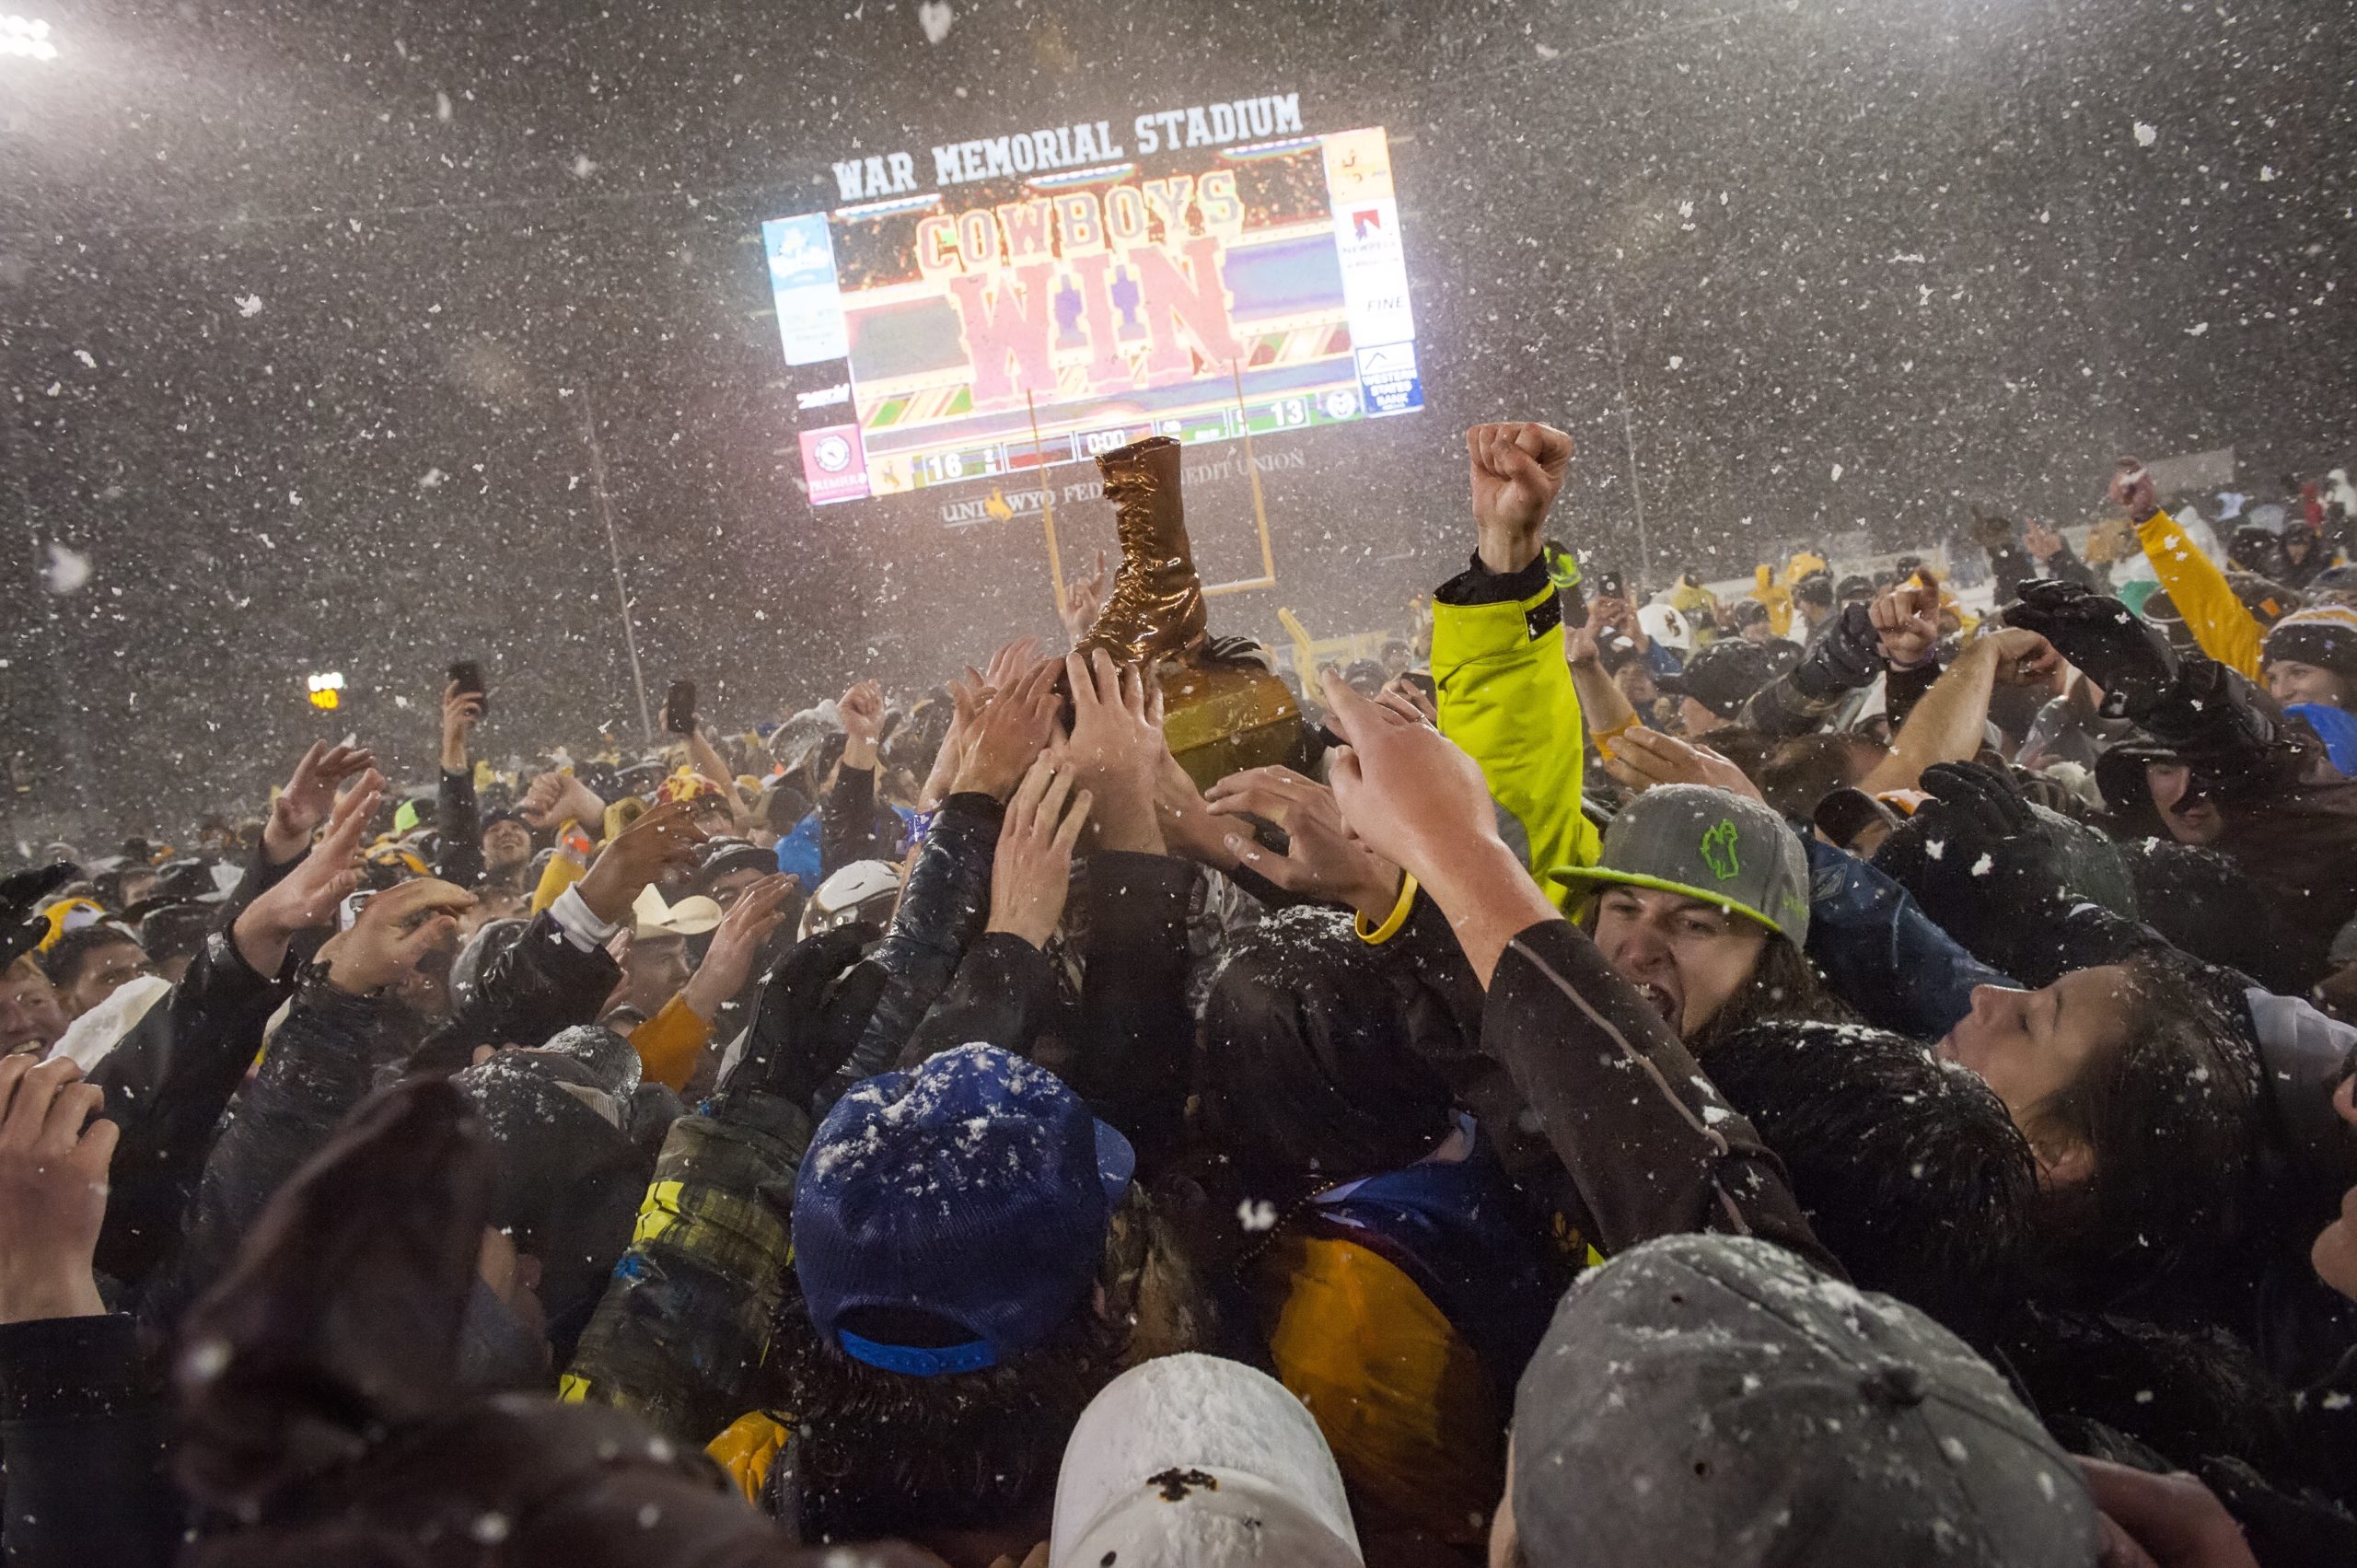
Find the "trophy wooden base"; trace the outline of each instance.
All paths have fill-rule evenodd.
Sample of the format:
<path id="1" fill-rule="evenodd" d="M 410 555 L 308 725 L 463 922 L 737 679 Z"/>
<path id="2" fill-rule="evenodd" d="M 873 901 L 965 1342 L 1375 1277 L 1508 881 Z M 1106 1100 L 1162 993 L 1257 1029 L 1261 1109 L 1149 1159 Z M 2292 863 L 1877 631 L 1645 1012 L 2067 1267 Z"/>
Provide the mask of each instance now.
<path id="1" fill-rule="evenodd" d="M 1282 679 L 1255 662 L 1225 661 L 1203 663 L 1167 662 L 1157 671 L 1165 703 L 1165 729 L 1170 749 L 1200 791 L 1218 779 L 1257 766 L 1297 763 L 1303 738 L 1302 716 L 1297 703 Z"/>

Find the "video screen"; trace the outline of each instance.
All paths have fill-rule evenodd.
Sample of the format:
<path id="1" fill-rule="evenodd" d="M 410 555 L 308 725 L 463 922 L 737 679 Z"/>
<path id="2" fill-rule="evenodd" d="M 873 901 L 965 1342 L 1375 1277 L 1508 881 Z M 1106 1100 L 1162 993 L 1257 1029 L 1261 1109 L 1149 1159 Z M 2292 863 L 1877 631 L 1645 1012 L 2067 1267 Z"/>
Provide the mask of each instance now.
<path id="1" fill-rule="evenodd" d="M 1153 434 L 1201 444 L 1409 412 L 1423 402 L 1386 133 L 1371 128 L 1193 152 L 1144 175 L 1136 162 L 996 180 L 765 223 L 763 231 L 810 501 L 827 505 L 1075 463 Z"/>

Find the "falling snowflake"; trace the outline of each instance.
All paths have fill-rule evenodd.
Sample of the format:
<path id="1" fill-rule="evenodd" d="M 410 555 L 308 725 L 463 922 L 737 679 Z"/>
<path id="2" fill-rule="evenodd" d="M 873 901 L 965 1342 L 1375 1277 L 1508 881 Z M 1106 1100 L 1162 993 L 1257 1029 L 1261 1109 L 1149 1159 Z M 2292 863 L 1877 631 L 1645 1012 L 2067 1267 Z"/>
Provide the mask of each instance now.
<path id="1" fill-rule="evenodd" d="M 453 119 L 454 111 L 452 101 L 447 92 L 437 89 L 435 96 L 436 118 L 439 122 L 447 122 Z"/>
<path id="2" fill-rule="evenodd" d="M 2146 122 L 2139 121 L 2134 125 L 2134 137 L 2139 145 L 2148 147 L 2153 145 L 2156 142 L 2158 134 L 2156 128 Z"/>
<path id="3" fill-rule="evenodd" d="M 1834 463 L 1830 470 L 1830 478 L 1833 482 L 1840 481 L 1845 470 L 1843 465 L 1840 463 Z"/>
<path id="4" fill-rule="evenodd" d="M 2186 335 L 2199 337 L 2206 334 L 2209 328 L 2209 323 L 2202 321 L 2185 329 Z"/>
<path id="5" fill-rule="evenodd" d="M 943 41 L 949 33 L 954 17 L 953 8 L 947 0 L 924 0 L 917 8 L 918 19 L 928 43 L 937 44 Z"/>
<path id="6" fill-rule="evenodd" d="M 577 155 L 572 166 L 572 172 L 577 179 L 588 179 L 599 166 L 586 155 Z"/>
<path id="7" fill-rule="evenodd" d="M 91 563 L 88 556 L 52 540 L 47 546 L 48 558 L 42 569 L 43 586 L 48 592 L 60 596 L 73 595 L 87 584 L 91 574 Z"/>
<path id="8" fill-rule="evenodd" d="M 1238 1204 L 1237 1214 L 1240 1226 L 1248 1232 L 1260 1232 L 1269 1230 L 1276 1225 L 1278 1217 L 1274 1205 L 1265 1200 L 1253 1200 L 1248 1198 Z"/>
<path id="9" fill-rule="evenodd" d="M 235 302 L 242 318 L 250 319 L 261 313 L 264 307 L 262 298 L 257 294 L 250 294 L 235 297 Z"/>

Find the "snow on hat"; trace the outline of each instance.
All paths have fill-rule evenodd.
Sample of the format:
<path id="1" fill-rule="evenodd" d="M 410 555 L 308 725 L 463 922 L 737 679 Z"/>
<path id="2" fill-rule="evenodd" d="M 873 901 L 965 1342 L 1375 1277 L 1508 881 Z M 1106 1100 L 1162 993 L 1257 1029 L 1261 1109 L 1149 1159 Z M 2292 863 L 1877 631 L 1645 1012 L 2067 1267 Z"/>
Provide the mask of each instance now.
<path id="1" fill-rule="evenodd" d="M 2296 611 L 2277 621 L 2265 639 L 2263 656 L 2266 661 L 2294 660 L 2357 679 L 2357 610 L 2338 603 Z"/>
<path id="2" fill-rule="evenodd" d="M 1237 1362 L 1190 1353 L 1151 1360 L 1109 1383 L 1083 1412 L 1068 1444 L 1055 1493 L 1050 1568 L 1223 1568 L 1243 1564 L 1309 1568 L 1358 1568 L 1363 1561 L 1339 1469 L 1323 1435 L 1300 1400 L 1268 1375 Z"/>
<path id="3" fill-rule="evenodd" d="M 911 1376 L 981 1371 L 1036 1348 L 1084 1307 L 1099 1266 L 1112 1208 L 1126 1191 L 1136 1162 L 1130 1145 L 1054 1074 L 993 1046 L 974 1044 L 935 1055 L 913 1070 L 877 1074 L 849 1089 L 816 1131 L 800 1168 L 791 1211 L 795 1270 L 818 1335 L 864 1364 Z M 950 1346 L 887 1345 L 842 1329 L 845 1313 L 870 1306 L 911 1308 L 931 1314 L 971 1337 Z"/>
<path id="4" fill-rule="evenodd" d="M 1550 871 L 1550 880 L 1584 889 L 1605 884 L 1632 886 L 1680 894 L 1747 916 L 1801 946 L 1806 939 L 1810 910 L 1810 879 L 1805 853 L 1797 835 L 1780 815 L 1761 803 L 1713 786 L 1682 784 L 1650 788 L 1623 808 L 1605 830 L 1599 861 L 1594 865 L 1567 865 Z"/>
<path id="5" fill-rule="evenodd" d="M 1689 1234 L 1646 1243 L 1581 1276 L 1566 1295 L 1516 1391 L 1511 1502 L 1526 1560 L 1555 1568 L 1628 1568 L 1706 1562 L 1721 1568 L 1799 1561 L 1917 1568 L 2089 1568 L 2098 1553 L 2098 1515 L 2078 1468 L 1983 1358 L 1919 1309 L 1830 1279 L 1782 1249 L 1755 1238 Z"/>

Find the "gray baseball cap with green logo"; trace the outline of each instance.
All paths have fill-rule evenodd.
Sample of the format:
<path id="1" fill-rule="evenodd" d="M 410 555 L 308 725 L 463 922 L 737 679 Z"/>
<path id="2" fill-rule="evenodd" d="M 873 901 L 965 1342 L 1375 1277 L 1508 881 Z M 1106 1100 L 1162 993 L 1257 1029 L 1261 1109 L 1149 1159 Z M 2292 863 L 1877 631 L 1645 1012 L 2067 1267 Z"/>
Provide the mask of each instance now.
<path id="1" fill-rule="evenodd" d="M 1604 831 L 1598 865 L 1562 866 L 1550 872 L 1550 880 L 1586 889 L 1607 884 L 1655 889 L 1712 903 L 1759 922 L 1800 947 L 1808 929 L 1810 881 L 1805 850 L 1794 830 L 1765 804 L 1715 787 L 1678 784 L 1648 789 L 1620 811 Z"/>

